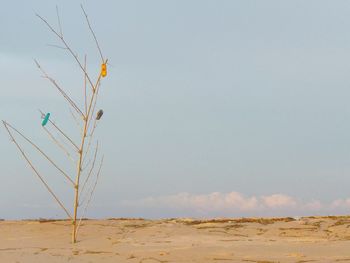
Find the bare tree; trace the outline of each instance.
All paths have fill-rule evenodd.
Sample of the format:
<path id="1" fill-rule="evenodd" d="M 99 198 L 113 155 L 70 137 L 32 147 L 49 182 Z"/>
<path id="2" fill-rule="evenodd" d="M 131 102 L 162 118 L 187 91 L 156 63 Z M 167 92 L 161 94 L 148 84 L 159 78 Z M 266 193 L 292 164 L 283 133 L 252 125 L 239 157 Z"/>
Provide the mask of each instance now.
<path id="1" fill-rule="evenodd" d="M 93 195 L 98 181 L 103 163 L 103 156 L 100 158 L 99 149 L 99 145 L 97 139 L 95 149 L 92 153 L 90 146 L 94 144 L 94 133 L 99 122 L 103 114 L 103 110 L 95 111 L 102 79 L 107 76 L 107 64 L 108 60 L 104 57 L 99 44 L 88 17 L 82 5 L 81 8 L 87 23 L 87 25 L 95 43 L 101 60 L 101 67 L 94 77 L 89 74 L 87 68 L 87 57 L 85 54 L 83 62 L 71 48 L 63 34 L 58 8 L 56 6 L 58 25 L 58 30 L 53 27 L 46 19 L 36 13 L 36 15 L 57 38 L 61 45 L 51 45 L 62 49 L 69 53 L 82 73 L 84 86 L 82 94 L 84 103 L 84 107 L 80 108 L 77 104 L 58 83 L 55 79 L 50 76 L 36 59 L 35 64 L 41 72 L 44 78 L 48 80 L 57 90 L 62 96 L 68 104 L 71 113 L 81 132 L 80 142 L 78 144 L 52 120 L 49 113 L 39 112 L 42 119 L 42 128 L 58 148 L 64 152 L 68 159 L 76 165 L 76 171 L 75 175 L 70 175 L 62 168 L 36 144 L 11 124 L 3 120 L 3 123 L 11 139 L 20 152 L 20 153 L 57 203 L 63 210 L 68 218 L 72 220 L 72 242 L 76 243 L 79 227 L 84 217 Z M 54 192 L 52 188 L 35 166 L 16 138 L 17 136 L 21 137 L 49 162 L 65 179 L 70 185 L 74 192 L 73 211 L 69 211 L 60 199 Z M 77 216 L 79 211 L 80 219 Z M 91 156 L 90 160 L 87 159 Z"/>

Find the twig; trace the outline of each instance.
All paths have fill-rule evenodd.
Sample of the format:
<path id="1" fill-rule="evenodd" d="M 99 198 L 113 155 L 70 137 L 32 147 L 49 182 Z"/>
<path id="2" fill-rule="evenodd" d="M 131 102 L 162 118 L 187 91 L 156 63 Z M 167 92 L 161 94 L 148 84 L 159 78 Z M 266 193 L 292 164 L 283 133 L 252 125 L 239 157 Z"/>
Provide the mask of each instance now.
<path id="1" fill-rule="evenodd" d="M 59 34 L 47 21 L 47 20 L 42 17 L 38 14 L 35 15 L 44 22 L 47 26 L 62 42 L 69 52 L 74 58 L 83 72 L 84 72 L 90 84 L 92 89 L 94 89 L 93 83 L 92 82 L 88 74 L 87 73 L 84 69 L 76 54 L 75 54 L 64 39 L 64 37 Z"/>
<path id="2" fill-rule="evenodd" d="M 3 123 L 6 129 L 12 140 L 21 153 L 23 157 L 27 162 L 38 177 L 44 185 L 49 192 L 54 198 L 59 205 L 64 211 L 69 218 L 72 219 L 71 215 L 69 213 L 65 207 L 54 193 L 37 170 L 35 168 L 24 152 L 15 139 L 11 133 L 7 126 L 9 124 L 4 121 L 3 122 Z"/>
<path id="3" fill-rule="evenodd" d="M 75 147 L 78 152 L 79 152 L 79 150 L 78 146 L 74 143 L 72 139 L 65 134 L 55 123 L 50 120 L 52 119 L 49 119 L 49 121 L 63 136 Z M 40 110 L 39 110 L 42 115 L 44 115 L 44 113 Z"/>
<path id="4" fill-rule="evenodd" d="M 91 133 L 88 135 L 91 136 L 92 139 L 95 130 L 97 126 L 97 119 L 95 118 L 93 127 Z"/>
<path id="5" fill-rule="evenodd" d="M 49 46 L 61 49 L 66 50 L 67 48 L 57 45 L 51 44 L 47 44 L 47 46 Z"/>
<path id="6" fill-rule="evenodd" d="M 96 87 L 95 92 L 93 95 L 95 95 L 95 99 L 94 97 L 91 98 L 89 110 L 90 113 L 91 104 L 93 104 L 91 114 L 90 116 L 87 116 L 88 120 L 88 125 L 87 123 L 88 129 L 86 130 L 90 130 L 90 126 L 92 118 L 94 117 L 94 113 L 96 105 L 98 95 L 100 87 L 101 73 L 100 74 L 95 87 Z M 94 124 L 91 133 L 88 135 L 90 136 L 87 148 L 85 154 L 86 155 L 88 154 L 92 140 L 92 136 L 95 130 L 96 126 L 96 119 L 94 119 Z M 106 59 L 105 63 L 107 63 L 108 59 Z"/>
<path id="7" fill-rule="evenodd" d="M 77 126 L 80 127 L 80 126 L 79 122 L 77 118 L 72 111 L 70 107 L 69 110 Z"/>
<path id="8" fill-rule="evenodd" d="M 96 120 L 95 118 L 94 125 L 92 132 L 88 135 L 89 137 L 88 146 L 87 144 L 86 150 L 84 156 L 87 156 L 89 152 L 90 148 L 93 138 L 92 136 L 96 127 Z"/>
<path id="9" fill-rule="evenodd" d="M 95 85 L 98 85 L 98 90 L 95 92 L 97 93 L 95 103 L 94 101 L 93 111 L 93 113 L 96 105 L 98 92 L 100 88 L 100 77 L 99 80 L 97 84 Z M 108 61 L 108 60 L 107 58 L 104 62 L 106 65 Z"/>
<path id="10" fill-rule="evenodd" d="M 58 22 L 60 32 L 60 36 L 63 37 L 62 29 L 60 19 L 58 7 L 56 4 L 56 11 Z"/>
<path id="11" fill-rule="evenodd" d="M 83 171 L 88 167 L 91 162 L 91 158 L 90 157 L 88 161 L 85 165 L 84 163 L 85 161 L 85 157 L 83 160 L 83 164 L 82 167 L 83 165 L 82 170 Z"/>
<path id="12" fill-rule="evenodd" d="M 87 113 L 87 95 L 86 91 L 87 93 L 86 86 L 87 86 L 86 83 L 87 85 L 86 80 L 86 74 L 84 74 L 84 98 L 85 104 L 84 102 L 85 108 L 85 116 Z M 86 73 L 87 70 L 87 55 L 85 55 L 84 60 L 84 69 Z"/>
<path id="13" fill-rule="evenodd" d="M 72 145 L 76 148 L 77 151 L 79 151 L 79 149 L 77 145 L 61 130 L 55 123 L 50 120 L 48 121 L 63 135 L 66 139 L 70 141 Z"/>
<path id="14" fill-rule="evenodd" d="M 101 73 L 100 73 L 95 86 L 95 90 L 93 92 L 92 96 L 91 96 L 87 114 L 86 113 L 87 131 L 91 130 L 90 129 L 90 124 L 93 117 L 93 113 L 96 105 L 97 95 L 98 95 L 101 77 Z M 90 147 L 92 139 L 90 136 L 86 151 L 84 155 L 85 156 L 88 154 Z M 91 116 L 90 114 L 91 111 Z M 91 108 L 93 107 L 93 109 Z M 92 109 L 92 112 L 91 110 Z"/>
<path id="15" fill-rule="evenodd" d="M 98 172 L 96 176 L 95 184 L 93 186 L 92 190 L 91 190 L 89 198 L 85 207 L 82 215 L 79 221 L 76 231 L 76 235 L 77 235 L 79 227 L 80 227 L 81 222 L 85 215 L 88 207 L 92 199 L 93 194 L 95 190 L 99 177 L 103 162 L 104 158 L 104 155 L 101 160 Z"/>
<path id="16" fill-rule="evenodd" d="M 36 64 L 39 69 L 44 75 L 44 77 L 50 81 L 58 90 L 61 94 L 69 103 L 83 118 L 85 116 L 76 104 L 65 92 L 57 83 L 55 80 L 48 75 L 38 62 L 37 60 L 34 60 Z"/>
<path id="17" fill-rule="evenodd" d="M 91 120 L 94 116 L 95 111 L 98 95 L 99 95 L 100 83 L 99 84 L 99 85 L 96 90 L 96 94 L 92 109 L 91 114 Z M 96 122 L 96 119 L 93 121 Z"/>
<path id="18" fill-rule="evenodd" d="M 63 151 L 67 156 L 73 163 L 74 165 L 75 163 L 75 162 L 71 156 L 68 150 L 66 150 L 66 149 L 52 134 L 46 127 L 43 127 L 43 128 L 53 142 L 56 143 L 57 146 L 63 150 Z"/>
<path id="19" fill-rule="evenodd" d="M 94 156 L 93 160 L 92 165 L 88 174 L 84 182 L 81 190 L 80 191 L 80 195 L 81 195 L 85 188 L 86 184 L 90 177 L 94 168 L 97 155 L 98 149 L 98 145 L 99 147 L 98 140 L 97 143 Z"/>
<path id="20" fill-rule="evenodd" d="M 89 120 L 88 123 L 88 131 L 89 129 L 90 123 L 94 113 L 97 101 L 97 98 L 99 93 L 101 77 L 102 77 L 101 72 L 100 72 L 99 76 L 96 82 L 95 89 L 96 87 L 95 93 L 92 95 L 95 95 L 95 98 L 92 98 L 92 99 L 90 103 L 94 102 L 93 103 L 92 109 L 91 113 L 91 117 L 87 116 L 85 117 Z M 107 59 L 103 62 L 106 63 L 108 62 L 108 59 Z"/>
<path id="21" fill-rule="evenodd" d="M 82 4 L 81 3 L 81 8 L 84 14 L 89 28 L 93 36 L 98 49 L 101 57 L 102 63 L 104 60 L 101 49 L 99 45 L 98 41 L 94 32 L 91 26 L 87 15 L 84 9 Z"/>

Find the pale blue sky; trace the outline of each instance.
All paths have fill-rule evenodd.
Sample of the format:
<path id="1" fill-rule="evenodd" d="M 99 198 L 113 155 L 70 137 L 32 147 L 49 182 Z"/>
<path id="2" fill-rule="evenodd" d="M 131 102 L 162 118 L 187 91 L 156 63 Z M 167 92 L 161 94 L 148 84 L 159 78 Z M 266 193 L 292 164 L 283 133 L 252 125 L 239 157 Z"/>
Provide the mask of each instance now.
<path id="1" fill-rule="evenodd" d="M 263 198 L 277 193 L 298 200 L 293 209 L 272 210 L 263 208 L 249 210 L 249 215 L 289 215 L 321 213 L 342 213 L 350 211 L 349 187 L 350 183 L 350 1 L 248 1 L 202 1 L 82 1 L 88 13 L 104 52 L 111 64 L 108 78 L 104 80 L 100 103 L 105 112 L 98 133 L 106 157 L 103 172 L 89 216 L 99 217 L 136 216 L 144 217 L 245 215 L 245 210 L 230 209 L 229 205 L 216 210 L 196 209 L 196 201 L 191 207 L 184 207 L 175 200 L 184 192 L 190 200 L 219 191 L 221 200 L 232 191 L 247 197 Z M 78 54 L 91 53 L 89 68 L 98 67 L 98 54 L 87 28 L 78 1 L 1 1 L 0 16 L 0 69 L 1 75 L 0 118 L 8 120 L 49 150 L 51 144 L 42 133 L 37 112 L 38 107 L 50 111 L 57 121 L 66 125 L 66 130 L 74 130 L 70 122 L 66 122 L 66 105 L 47 81 L 41 78 L 32 58 L 38 59 L 48 71 L 52 72 L 78 101 L 81 94 L 81 79 L 71 57 L 62 51 L 45 45 L 57 43 L 52 35 L 35 16 L 36 11 L 56 25 L 55 5 L 59 5 L 64 34 Z M 0 218 L 58 217 L 64 216 L 29 169 L 9 140 L 5 130 L 0 128 L 1 177 L 0 192 Z M 55 180 L 57 193 L 68 203 L 73 198 L 63 183 Z M 321 208 L 310 211 L 306 208 L 309 202 L 320 202 Z M 343 206 L 332 206 L 331 202 L 343 201 Z M 41 170 L 50 174 L 48 167 L 44 165 Z"/>

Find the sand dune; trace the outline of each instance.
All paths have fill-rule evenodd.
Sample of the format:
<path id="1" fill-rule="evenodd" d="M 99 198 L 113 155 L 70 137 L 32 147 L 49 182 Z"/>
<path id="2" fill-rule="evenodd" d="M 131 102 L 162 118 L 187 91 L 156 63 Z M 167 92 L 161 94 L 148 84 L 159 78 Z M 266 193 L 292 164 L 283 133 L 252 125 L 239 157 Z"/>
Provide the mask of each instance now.
<path id="1" fill-rule="evenodd" d="M 306 217 L 296 220 L 292 218 L 256 218 L 203 220 L 185 219 L 176 219 L 154 220 L 130 219 L 86 220 L 81 228 L 78 244 L 70 244 L 70 235 L 71 225 L 68 220 L 0 221 L 0 262 L 34 262 L 126 262 L 131 263 L 204 262 L 301 262 L 350 262 L 350 217 Z"/>

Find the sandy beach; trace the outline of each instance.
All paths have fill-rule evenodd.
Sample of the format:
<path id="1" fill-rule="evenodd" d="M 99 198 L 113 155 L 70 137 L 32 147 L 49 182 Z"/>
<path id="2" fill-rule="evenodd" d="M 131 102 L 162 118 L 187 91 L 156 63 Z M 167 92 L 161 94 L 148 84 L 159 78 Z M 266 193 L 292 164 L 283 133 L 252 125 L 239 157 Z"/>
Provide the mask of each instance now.
<path id="1" fill-rule="evenodd" d="M 80 231 L 79 242 L 75 244 L 70 243 L 71 222 L 63 220 L 0 221 L 0 262 L 90 262 L 166 263 L 175 262 L 307 262 L 350 262 L 350 217 L 341 217 L 304 217 L 299 219 L 287 218 L 256 218 L 200 220 L 190 219 L 166 219 L 160 220 L 126 219 L 84 220 Z"/>

